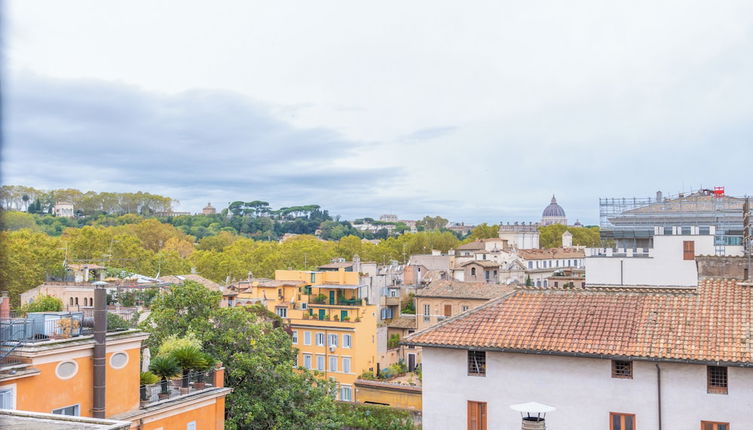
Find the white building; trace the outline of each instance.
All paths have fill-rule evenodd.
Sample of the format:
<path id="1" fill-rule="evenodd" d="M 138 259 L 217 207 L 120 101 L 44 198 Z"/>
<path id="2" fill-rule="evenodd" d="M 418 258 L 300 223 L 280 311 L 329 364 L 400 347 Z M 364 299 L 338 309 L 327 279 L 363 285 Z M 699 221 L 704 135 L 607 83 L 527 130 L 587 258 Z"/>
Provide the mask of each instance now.
<path id="1" fill-rule="evenodd" d="M 538 224 L 533 224 L 517 223 L 511 224 L 500 224 L 499 231 L 499 238 L 505 240 L 512 247 L 519 249 L 535 249 L 539 248 L 539 237 Z"/>
<path id="2" fill-rule="evenodd" d="M 665 289 L 588 288 L 581 290 L 520 290 L 409 336 L 403 343 L 422 348 L 423 388 L 423 427 L 429 429 L 520 429 L 521 417 L 508 406 L 533 400 L 556 407 L 556 411 L 546 415 L 547 429 L 612 430 L 724 430 L 753 429 L 753 344 L 747 341 L 752 323 L 753 287 L 742 285 L 733 280 L 704 280 L 698 287 Z"/>
<path id="3" fill-rule="evenodd" d="M 525 275 L 526 279 L 530 278 L 531 286 L 542 287 L 548 287 L 548 279 L 558 271 L 566 269 L 582 269 L 585 264 L 585 253 L 583 249 L 577 248 L 552 248 L 548 249 L 540 249 L 518 250 L 518 256 L 522 265 L 525 269 Z"/>
<path id="4" fill-rule="evenodd" d="M 652 286 L 693 286 L 697 284 L 698 272 L 695 257 L 705 255 L 715 255 L 714 239 L 715 235 L 714 226 L 706 228 L 696 227 L 683 228 L 678 226 L 666 229 L 655 226 L 653 238 L 653 248 L 618 248 L 614 249 L 590 248 L 586 250 L 586 282 L 590 285 L 629 285 Z M 727 255 L 742 255 L 742 246 L 726 246 Z"/>
<path id="5" fill-rule="evenodd" d="M 75 213 L 74 212 L 74 205 L 69 202 L 56 202 L 53 208 L 53 212 L 55 216 L 62 217 L 74 217 Z"/>

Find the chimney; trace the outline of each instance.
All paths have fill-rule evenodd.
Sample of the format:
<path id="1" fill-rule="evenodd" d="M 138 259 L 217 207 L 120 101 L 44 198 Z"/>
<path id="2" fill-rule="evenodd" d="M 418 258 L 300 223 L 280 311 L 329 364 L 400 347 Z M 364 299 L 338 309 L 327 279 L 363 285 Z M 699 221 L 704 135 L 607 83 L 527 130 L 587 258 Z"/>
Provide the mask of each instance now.
<path id="1" fill-rule="evenodd" d="M 106 339 L 107 325 L 106 292 L 104 286 L 100 284 L 95 286 L 94 297 L 94 339 L 95 343 L 94 347 L 93 364 L 93 405 L 92 414 L 94 418 L 105 418 L 106 360 Z"/>
<path id="2" fill-rule="evenodd" d="M 10 319 L 10 313 L 11 309 L 9 295 L 8 291 L 2 291 L 2 295 L 0 298 L 0 319 L 5 320 Z"/>
<path id="3" fill-rule="evenodd" d="M 522 420 L 522 430 L 546 430 L 545 419 L 546 413 L 556 410 L 554 407 L 534 402 L 529 402 L 527 403 L 511 405 L 510 408 L 516 411 L 520 412 Z"/>

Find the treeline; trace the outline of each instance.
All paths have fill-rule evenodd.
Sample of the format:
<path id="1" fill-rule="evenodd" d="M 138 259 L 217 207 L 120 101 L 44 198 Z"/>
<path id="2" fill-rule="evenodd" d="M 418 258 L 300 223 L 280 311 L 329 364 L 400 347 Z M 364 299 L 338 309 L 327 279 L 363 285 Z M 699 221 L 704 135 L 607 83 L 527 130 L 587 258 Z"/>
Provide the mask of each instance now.
<path id="1" fill-rule="evenodd" d="M 68 203 L 73 204 L 76 216 L 111 215 L 133 214 L 150 215 L 170 212 L 177 201 L 167 197 L 144 192 L 128 193 L 97 192 L 91 191 L 85 192 L 75 189 L 59 189 L 47 191 L 25 186 L 13 185 L 2 185 L 0 189 L 0 207 L 6 210 L 11 210 L 42 214 L 52 214 L 56 203 Z"/>
<path id="2" fill-rule="evenodd" d="M 358 254 L 363 261 L 376 261 L 383 264 L 395 260 L 403 263 L 411 254 L 428 253 L 433 249 L 445 251 L 455 247 L 460 241 L 452 233 L 435 231 L 400 235 L 375 244 L 351 235 L 335 241 L 326 241 L 311 235 L 301 235 L 283 242 L 259 240 L 239 235 L 235 232 L 221 229 L 215 234 L 198 239 L 180 228 L 153 218 L 144 218 L 134 215 L 125 215 L 117 218 L 107 218 L 105 223 L 66 228 L 57 236 L 47 234 L 35 225 L 0 232 L 0 288 L 10 291 L 15 300 L 21 292 L 39 285 L 47 279 L 59 279 L 63 277 L 64 263 L 94 263 L 148 276 L 189 273 L 193 269 L 203 276 L 218 282 L 248 278 L 250 273 L 258 277 L 273 277 L 275 269 L 313 269 L 337 257 L 349 259 Z M 29 220 L 29 214 L 22 214 L 21 219 Z M 15 213 L 6 211 L 5 217 Z"/>

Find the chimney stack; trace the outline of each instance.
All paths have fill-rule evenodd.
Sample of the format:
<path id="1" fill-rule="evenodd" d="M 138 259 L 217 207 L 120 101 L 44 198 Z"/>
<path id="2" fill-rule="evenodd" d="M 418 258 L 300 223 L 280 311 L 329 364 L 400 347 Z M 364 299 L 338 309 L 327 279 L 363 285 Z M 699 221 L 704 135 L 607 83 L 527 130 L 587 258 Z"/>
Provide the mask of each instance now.
<path id="1" fill-rule="evenodd" d="M 9 295 L 8 291 L 2 291 L 2 295 L 0 298 L 0 319 L 5 320 L 10 319 L 10 313 L 11 309 Z"/>
<path id="2" fill-rule="evenodd" d="M 103 284 L 96 285 L 94 293 L 94 339 L 95 343 L 94 347 L 93 364 L 93 405 L 92 414 L 94 418 L 105 418 L 106 368 L 106 339 L 107 325 L 106 292 Z"/>

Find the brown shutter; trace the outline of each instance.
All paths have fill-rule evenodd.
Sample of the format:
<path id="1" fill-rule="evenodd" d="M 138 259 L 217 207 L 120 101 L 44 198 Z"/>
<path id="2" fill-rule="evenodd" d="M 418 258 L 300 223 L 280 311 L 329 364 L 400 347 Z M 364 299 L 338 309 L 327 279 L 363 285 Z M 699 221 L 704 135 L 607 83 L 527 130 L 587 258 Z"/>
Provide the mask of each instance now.
<path id="1" fill-rule="evenodd" d="M 448 304 L 447 304 L 445 305 L 444 306 L 444 316 L 448 317 L 452 316 L 452 305 Z"/>
<path id="2" fill-rule="evenodd" d="M 467 401 L 467 418 L 468 430 L 487 430 L 487 404 L 484 402 Z"/>
<path id="3" fill-rule="evenodd" d="M 686 260 L 694 260 L 695 258 L 694 245 L 694 241 L 683 241 L 683 259 Z"/>

